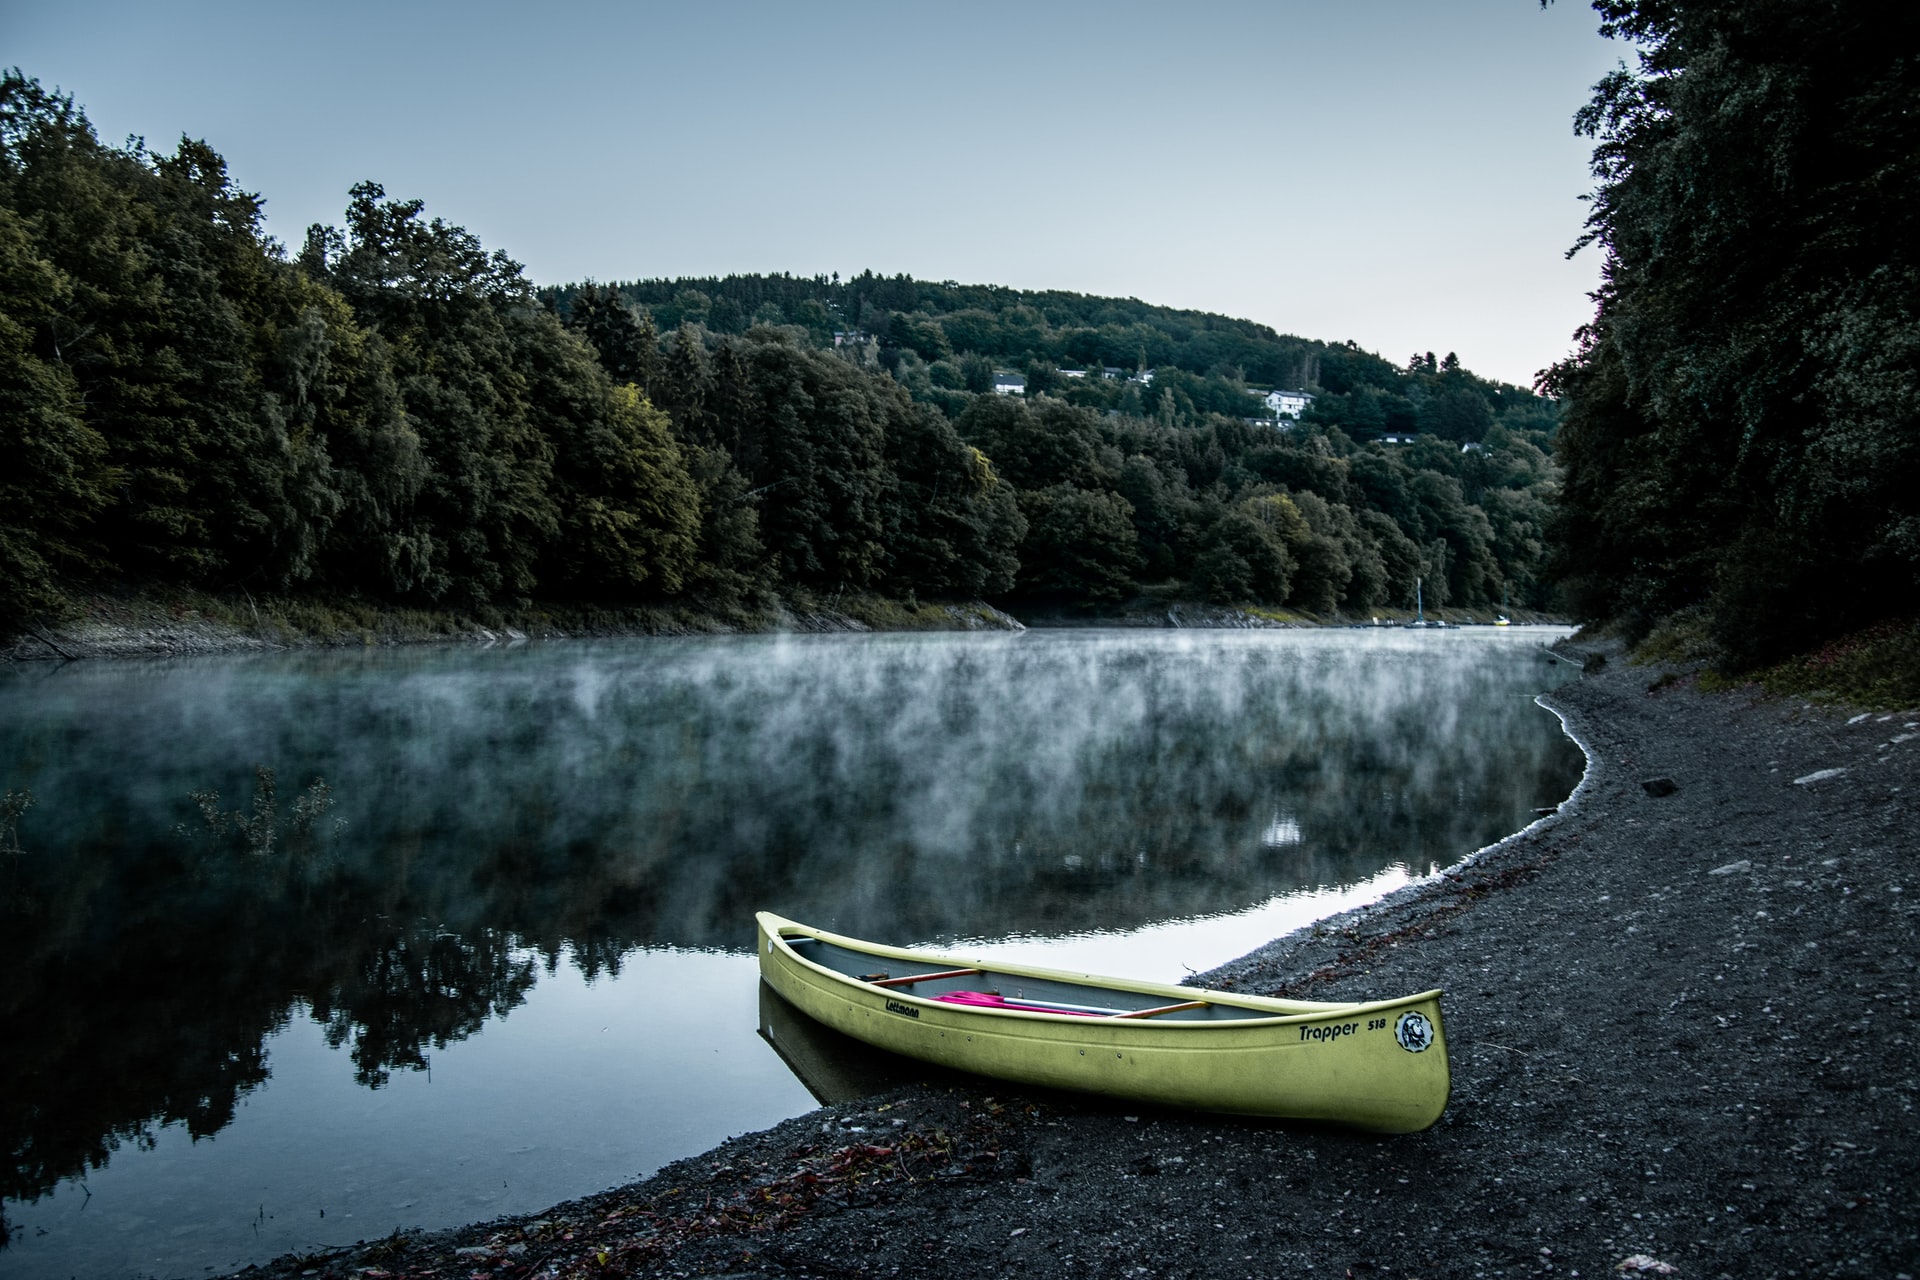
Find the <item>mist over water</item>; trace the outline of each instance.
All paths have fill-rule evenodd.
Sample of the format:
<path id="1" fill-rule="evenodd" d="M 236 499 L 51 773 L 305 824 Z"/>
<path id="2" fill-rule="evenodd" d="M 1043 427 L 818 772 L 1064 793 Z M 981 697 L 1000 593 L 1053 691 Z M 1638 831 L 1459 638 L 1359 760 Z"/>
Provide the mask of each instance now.
<path id="1" fill-rule="evenodd" d="M 1523 825 L 1577 782 L 1581 756 L 1530 698 L 1560 677 L 1537 651 L 1542 632 L 1079 632 L 973 635 L 710 638 L 84 665 L 12 673 L 0 680 L 0 789 L 32 790 L 5 883 L 7 995 L 0 998 L 0 1122 L 14 1156 L 4 1189 L 14 1238 L 0 1265 L 8 1274 L 195 1272 L 319 1244 L 527 1209 L 588 1192 L 812 1105 L 808 1095 L 757 1037 L 751 913 L 760 908 L 886 942 L 996 941 L 1056 958 L 1125 955 L 1132 975 L 1166 979 L 1231 958 L 1293 919 L 1445 864 Z"/>

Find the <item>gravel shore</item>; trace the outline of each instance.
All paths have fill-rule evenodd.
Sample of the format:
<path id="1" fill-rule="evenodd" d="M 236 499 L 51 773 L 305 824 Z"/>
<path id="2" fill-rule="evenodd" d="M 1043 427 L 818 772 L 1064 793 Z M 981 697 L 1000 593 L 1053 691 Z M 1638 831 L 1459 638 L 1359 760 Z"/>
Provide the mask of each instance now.
<path id="1" fill-rule="evenodd" d="M 1589 648 L 1589 673 L 1548 700 L 1590 757 L 1586 780 L 1563 809 L 1453 871 L 1234 962 L 1199 981 L 1254 992 L 1344 1000 L 1443 986 L 1455 1083 L 1448 1113 L 1429 1132 L 1401 1138 L 1110 1106 L 956 1078 L 922 1079 L 745 1136 L 638 1183 L 532 1216 L 279 1260 L 242 1276 L 976 1276 L 1038 1273 L 1101 1276 L 1909 1276 L 1920 1271 L 1920 1025 L 1916 1025 L 1920 715 L 1854 715 L 1742 692 L 1702 694 L 1687 681 Z"/>

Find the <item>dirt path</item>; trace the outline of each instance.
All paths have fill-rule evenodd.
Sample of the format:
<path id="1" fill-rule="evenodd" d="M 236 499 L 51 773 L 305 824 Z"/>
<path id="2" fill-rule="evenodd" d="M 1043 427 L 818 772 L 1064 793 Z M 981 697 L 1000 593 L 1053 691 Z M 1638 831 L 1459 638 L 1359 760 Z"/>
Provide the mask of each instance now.
<path id="1" fill-rule="evenodd" d="M 1444 986 L 1455 1087 L 1447 1115 L 1426 1134 L 1394 1138 L 1103 1106 L 969 1082 L 924 1084 L 814 1113 L 667 1168 L 650 1180 L 524 1218 L 280 1261 L 247 1276 L 603 1275 L 950 1276 L 1033 1274 L 1108 1276 L 1898 1276 L 1920 1274 L 1920 1028 L 1913 1005 L 1920 944 L 1920 715 L 1854 717 L 1739 693 L 1705 695 L 1614 658 L 1552 699 L 1591 757 L 1587 781 L 1562 812 L 1481 855 L 1472 865 L 1225 966 L 1205 980 L 1257 992 L 1349 999 Z"/>

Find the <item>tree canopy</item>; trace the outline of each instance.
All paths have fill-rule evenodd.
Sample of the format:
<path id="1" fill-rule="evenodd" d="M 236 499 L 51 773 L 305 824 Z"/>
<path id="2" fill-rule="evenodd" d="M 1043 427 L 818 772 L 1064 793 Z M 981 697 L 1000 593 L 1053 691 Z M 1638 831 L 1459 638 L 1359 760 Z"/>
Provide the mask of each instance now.
<path id="1" fill-rule="evenodd" d="M 1920 563 L 1920 109 L 1920 19 L 1909 9 L 1809 0 L 1762 0 L 1733 7 L 1688 0 L 1598 0 L 1603 33 L 1635 42 L 1638 63 L 1602 79 L 1576 125 L 1594 140 L 1595 193 L 1586 238 L 1606 253 L 1597 311 L 1574 356 L 1550 372 L 1542 388 L 1569 404 L 1560 452 L 1567 483 L 1554 538 L 1559 569 L 1579 617 L 1617 620 L 1637 635 L 1680 613 L 1699 617 L 1722 655 L 1736 667 L 1767 661 L 1881 617 L 1912 613 Z"/>
<path id="2" fill-rule="evenodd" d="M 103 145 L 73 101 L 14 71 L 0 79 L 0 497 L 0 613 L 10 625 L 57 606 L 64 590 L 101 578 L 464 607 L 548 599 L 764 604 L 783 591 L 1103 606 L 1145 591 L 1330 613 L 1409 604 L 1421 576 L 1430 602 L 1546 604 L 1542 532 L 1558 481 L 1550 454 L 1558 406 L 1534 393 L 1477 378 L 1450 356 L 1398 365 L 1355 347 L 1282 336 L 1251 322 L 1106 298 L 862 275 L 845 281 L 773 276 L 536 289 L 506 253 L 372 181 L 351 188 L 340 226 L 314 226 L 291 254 L 262 231 L 260 196 L 240 190 L 208 143 L 185 138 L 170 152 Z M 1307 389 L 1316 399 L 1302 420 L 1278 419 L 1251 390 Z M 1025 372 L 1026 395 L 995 394 L 996 373 Z"/>
<path id="3" fill-rule="evenodd" d="M 618 299 L 665 331 L 689 323 L 717 335 L 739 335 L 756 326 L 790 326 L 811 346 L 853 346 L 921 399 L 955 416 L 966 410 L 967 395 L 990 391 L 995 368 L 1024 375 L 1029 395 L 1043 393 L 1083 407 L 1173 421 L 1190 421 L 1207 416 L 1272 418 L 1274 413 L 1248 390 L 1311 389 L 1316 395 L 1311 418 L 1363 442 L 1388 434 L 1432 432 L 1457 443 L 1479 441 L 1496 420 L 1512 429 L 1551 432 L 1557 421 L 1556 406 L 1527 389 L 1478 378 L 1450 352 L 1442 362 L 1425 352 L 1403 367 L 1349 343 L 1330 343 L 1283 335 L 1257 322 L 1115 298 L 882 276 L 869 271 L 850 278 L 746 275 L 557 286 L 542 295 L 566 313 L 600 316 Z"/>

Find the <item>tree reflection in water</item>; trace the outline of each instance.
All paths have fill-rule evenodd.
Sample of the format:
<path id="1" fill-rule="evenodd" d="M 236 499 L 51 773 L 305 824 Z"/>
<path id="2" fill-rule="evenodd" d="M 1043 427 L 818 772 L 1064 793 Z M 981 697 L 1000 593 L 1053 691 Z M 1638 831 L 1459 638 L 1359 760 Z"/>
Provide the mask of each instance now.
<path id="1" fill-rule="evenodd" d="M 370 1089 L 523 1003 L 546 966 L 614 974 L 636 947 L 748 948 L 753 910 L 768 908 L 848 932 L 899 941 L 1112 929 L 1234 910 L 1300 887 L 1356 883 L 1397 862 L 1422 872 L 1518 827 L 1572 789 L 1581 758 L 1527 698 L 1555 676 L 1517 637 L 1183 633 L 709 640 L 113 665 L 35 672 L 0 681 L 0 786 L 35 796 L 12 827 L 19 844 L 0 933 L 7 982 L 0 997 L 0 1133 L 7 1145 L 4 1197 L 28 1201 L 174 1122 L 210 1136 L 268 1076 L 261 1040 L 296 1016 L 312 1016 Z"/>
<path id="2" fill-rule="evenodd" d="M 477 1032 L 492 1017 L 520 1005 L 535 983 L 535 962 L 498 931 L 484 929 L 466 937 L 441 930 L 419 930 L 395 937 L 361 962 L 356 973 L 329 992 L 314 995 L 312 1015 L 325 1024 L 327 1043 L 335 1049 L 351 1040 L 356 1081 L 374 1089 L 385 1083 L 392 1068 L 427 1069 L 426 1046 L 441 1048 Z"/>
<path id="3" fill-rule="evenodd" d="M 356 1081 L 377 1089 L 394 1069 L 424 1070 L 427 1050 L 461 1040 L 523 1002 L 536 980 L 536 959 L 501 931 L 478 926 L 462 934 L 428 923 L 393 923 L 368 913 L 366 885 L 332 867 L 302 873 L 284 850 L 277 866 L 204 854 L 190 862 L 163 843 L 129 857 L 122 846 L 95 843 L 73 852 L 60 877 L 38 885 L 42 910 L 9 911 L 0 939 L 8 981 L 0 1006 L 0 1037 L 10 1046 L 0 1067 L 0 1130 L 9 1154 L 3 1191 L 7 1199 L 34 1200 L 63 1179 L 103 1166 L 124 1142 L 151 1148 L 160 1128 L 179 1122 L 197 1141 L 228 1126 L 242 1097 L 269 1078 L 261 1043 L 305 1005 L 335 1048 L 350 1043 Z"/>

